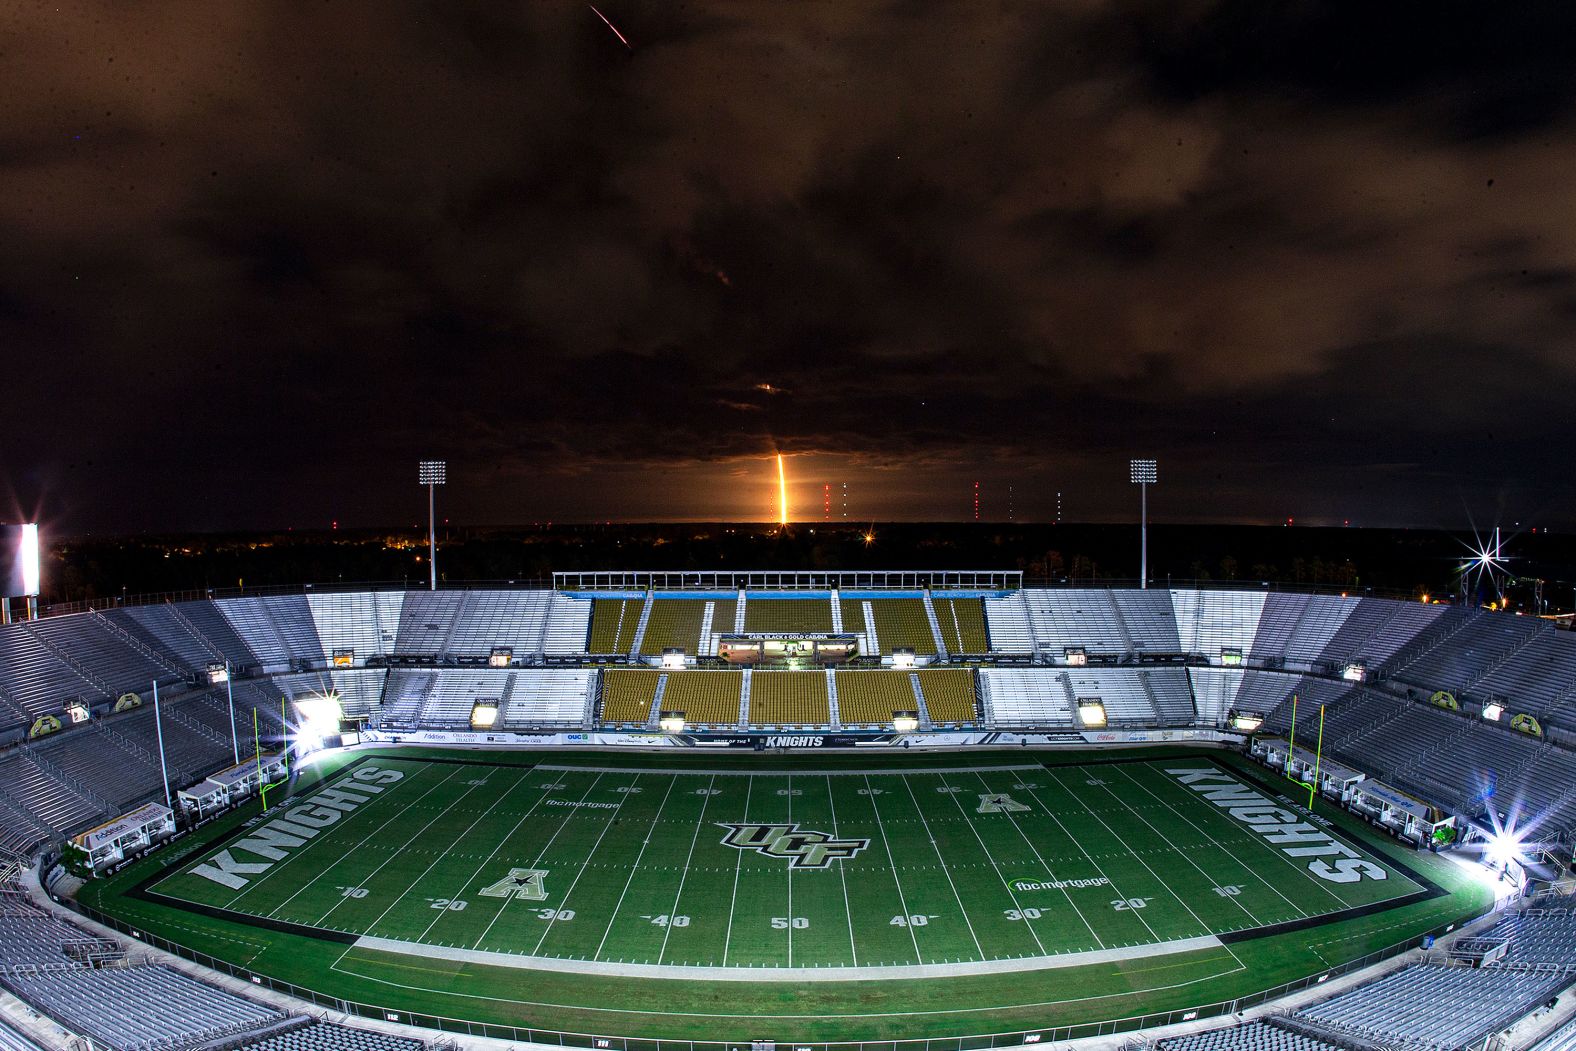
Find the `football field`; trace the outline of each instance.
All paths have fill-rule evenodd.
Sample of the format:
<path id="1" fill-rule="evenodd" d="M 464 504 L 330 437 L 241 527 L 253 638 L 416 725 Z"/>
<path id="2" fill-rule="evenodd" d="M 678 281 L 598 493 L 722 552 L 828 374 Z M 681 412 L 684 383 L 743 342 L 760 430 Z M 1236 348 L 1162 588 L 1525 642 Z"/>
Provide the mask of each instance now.
<path id="1" fill-rule="evenodd" d="M 1232 968 L 1234 943 L 1401 906 L 1437 893 L 1424 878 L 1206 755 L 1103 760 L 1094 754 L 1002 765 L 889 765 L 863 770 L 845 761 L 789 771 L 604 766 L 373 752 L 141 882 L 140 896 L 251 926 L 330 939 L 347 947 L 466 964 L 647 977 L 812 981 L 1038 970 L 1212 948 Z"/>

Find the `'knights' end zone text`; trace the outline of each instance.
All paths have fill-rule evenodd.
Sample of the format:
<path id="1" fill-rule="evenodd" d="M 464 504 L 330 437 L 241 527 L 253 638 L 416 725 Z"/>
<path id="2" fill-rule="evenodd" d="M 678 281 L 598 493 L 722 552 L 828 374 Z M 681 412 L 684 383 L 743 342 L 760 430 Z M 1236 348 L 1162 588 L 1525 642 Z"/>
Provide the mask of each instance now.
<path id="1" fill-rule="evenodd" d="M 285 859 L 289 852 L 317 836 L 319 832 L 405 776 L 400 771 L 364 765 L 349 776 L 291 806 L 287 817 L 276 818 L 257 827 L 246 836 L 187 872 L 239 891 L 250 883 L 250 877 L 263 874 L 276 862 Z M 239 861 L 232 852 L 244 852 L 266 861 Z"/>
<path id="2" fill-rule="evenodd" d="M 1388 878 L 1388 871 L 1312 824 L 1215 768 L 1166 768 L 1168 773 L 1293 858 L 1316 858 L 1307 864 L 1307 870 L 1324 881 L 1347 884 L 1369 879 L 1380 881 Z"/>

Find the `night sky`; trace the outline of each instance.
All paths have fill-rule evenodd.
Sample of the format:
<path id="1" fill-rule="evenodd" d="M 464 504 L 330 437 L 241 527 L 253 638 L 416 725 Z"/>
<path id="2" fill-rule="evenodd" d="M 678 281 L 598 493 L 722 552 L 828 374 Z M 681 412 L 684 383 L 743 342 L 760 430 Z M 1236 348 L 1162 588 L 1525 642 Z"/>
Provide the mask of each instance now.
<path id="1" fill-rule="evenodd" d="M 969 519 L 976 479 L 984 518 L 1023 518 L 1091 520 L 1133 518 L 1128 456 L 1159 457 L 1158 519 L 1462 526 L 1468 521 L 1576 526 L 1570 452 L 1576 389 L 1576 4 L 1207 3 L 601 2 L 630 47 L 576 0 L 12 3 L 0 26 L 0 349 L 5 365 L 0 518 L 37 515 L 58 531 L 410 524 L 425 517 L 415 460 L 451 461 L 441 512 L 466 523 L 771 517 L 777 450 L 788 455 L 795 518 L 821 518 L 823 483 L 848 484 L 850 519 Z"/>

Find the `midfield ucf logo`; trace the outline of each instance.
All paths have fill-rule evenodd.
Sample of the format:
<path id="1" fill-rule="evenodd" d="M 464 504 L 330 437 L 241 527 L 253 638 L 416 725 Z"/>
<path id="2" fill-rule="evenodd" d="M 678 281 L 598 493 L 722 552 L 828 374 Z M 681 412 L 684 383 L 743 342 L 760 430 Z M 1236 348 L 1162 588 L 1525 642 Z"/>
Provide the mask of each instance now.
<path id="1" fill-rule="evenodd" d="M 870 845 L 869 839 L 838 839 L 824 832 L 800 828 L 797 824 L 719 823 L 719 827 L 730 830 L 721 843 L 742 850 L 753 850 L 769 857 L 789 859 L 791 867 L 806 869 L 828 869 L 832 861 L 851 858 Z"/>

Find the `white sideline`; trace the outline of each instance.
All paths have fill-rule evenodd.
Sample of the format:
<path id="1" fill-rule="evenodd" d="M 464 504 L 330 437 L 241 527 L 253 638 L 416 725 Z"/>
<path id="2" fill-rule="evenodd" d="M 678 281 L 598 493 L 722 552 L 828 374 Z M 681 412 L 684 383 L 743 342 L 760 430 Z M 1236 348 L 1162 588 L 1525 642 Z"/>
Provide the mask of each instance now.
<path id="1" fill-rule="evenodd" d="M 512 968 L 627 977 L 725 981 L 781 982 L 786 981 L 837 982 L 875 979 L 952 977 L 1073 967 L 1222 947 L 1220 940 L 1212 935 L 1164 942 L 1062 954 L 979 961 L 885 966 L 763 967 L 669 965 L 564 959 L 434 945 L 370 936 L 359 937 L 352 947 L 427 958 Z"/>

